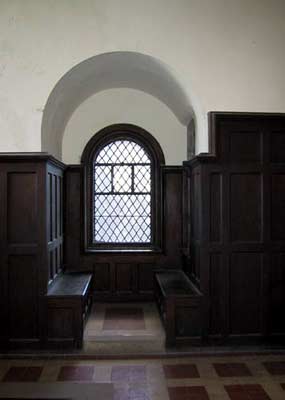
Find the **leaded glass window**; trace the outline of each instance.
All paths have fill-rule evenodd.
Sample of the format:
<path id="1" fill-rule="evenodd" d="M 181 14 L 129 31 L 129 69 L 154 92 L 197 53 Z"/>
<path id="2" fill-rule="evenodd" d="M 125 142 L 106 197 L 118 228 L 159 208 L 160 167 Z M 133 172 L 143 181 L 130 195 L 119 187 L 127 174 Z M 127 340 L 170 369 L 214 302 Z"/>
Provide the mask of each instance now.
<path id="1" fill-rule="evenodd" d="M 112 243 L 149 244 L 152 240 L 152 195 L 151 191 L 152 185 L 152 162 L 146 150 L 140 145 L 132 140 L 121 139 L 115 140 L 104 146 L 94 158 L 93 163 L 94 190 L 93 209 L 93 242 L 96 244 Z"/>

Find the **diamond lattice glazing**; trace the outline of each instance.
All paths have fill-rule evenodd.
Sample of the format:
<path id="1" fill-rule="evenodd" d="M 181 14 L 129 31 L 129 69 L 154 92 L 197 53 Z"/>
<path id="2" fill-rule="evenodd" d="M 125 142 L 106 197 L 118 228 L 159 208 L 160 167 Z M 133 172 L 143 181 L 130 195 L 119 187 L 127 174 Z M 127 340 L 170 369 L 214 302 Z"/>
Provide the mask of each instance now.
<path id="1" fill-rule="evenodd" d="M 134 142 L 126 140 L 117 140 L 105 146 L 99 153 L 94 161 L 94 226 L 93 237 L 95 243 L 151 243 L 151 162 L 149 156 L 141 146 Z"/>

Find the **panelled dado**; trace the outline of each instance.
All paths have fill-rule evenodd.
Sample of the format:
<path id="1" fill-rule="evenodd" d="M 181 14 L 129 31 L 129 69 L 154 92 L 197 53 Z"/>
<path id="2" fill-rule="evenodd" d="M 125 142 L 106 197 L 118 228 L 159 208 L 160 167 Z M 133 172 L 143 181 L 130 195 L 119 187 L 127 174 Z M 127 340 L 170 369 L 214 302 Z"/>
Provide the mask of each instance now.
<path id="1" fill-rule="evenodd" d="M 190 272 L 194 280 L 200 284 L 200 288 L 207 300 L 205 311 L 208 323 L 207 334 L 214 337 L 233 337 L 231 338 L 277 336 L 285 333 L 285 324 L 282 314 L 285 304 L 285 270 L 284 266 L 285 238 L 285 116 L 270 114 L 211 113 L 209 117 L 210 127 L 210 154 L 201 154 L 185 164 L 189 169 L 191 184 L 191 200 L 192 236 L 190 253 L 194 256 Z"/>

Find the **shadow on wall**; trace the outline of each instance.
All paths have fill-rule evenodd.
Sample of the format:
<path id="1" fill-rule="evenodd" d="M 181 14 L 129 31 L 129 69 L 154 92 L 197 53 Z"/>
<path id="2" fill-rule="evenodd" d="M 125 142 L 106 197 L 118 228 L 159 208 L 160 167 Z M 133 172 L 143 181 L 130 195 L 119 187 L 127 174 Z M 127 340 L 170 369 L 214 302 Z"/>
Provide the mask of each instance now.
<path id="1" fill-rule="evenodd" d="M 192 132 L 188 136 L 193 143 L 188 143 L 189 155 L 194 152 L 194 135 L 193 130 L 195 115 L 190 99 L 173 72 L 166 64 L 155 58 L 144 54 L 132 52 L 114 52 L 97 55 L 78 64 L 66 73 L 58 82 L 51 93 L 46 104 L 43 115 L 41 139 L 42 143 L 42 151 L 46 151 L 58 158 L 62 159 L 62 141 L 65 128 L 73 112 L 89 97 L 101 91 L 113 88 L 127 88 L 139 90 L 153 96 L 168 106 L 180 122 Z"/>

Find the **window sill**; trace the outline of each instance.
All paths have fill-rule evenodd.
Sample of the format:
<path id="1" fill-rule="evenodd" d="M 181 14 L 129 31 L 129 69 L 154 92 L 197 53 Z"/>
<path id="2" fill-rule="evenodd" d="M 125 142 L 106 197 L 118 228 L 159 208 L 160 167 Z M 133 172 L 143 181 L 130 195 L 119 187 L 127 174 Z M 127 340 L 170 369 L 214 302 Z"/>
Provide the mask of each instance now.
<path id="1" fill-rule="evenodd" d="M 155 248 L 150 248 L 132 249 L 128 248 L 124 249 L 114 249 L 116 248 L 111 249 L 103 248 L 105 249 L 91 248 L 86 248 L 84 252 L 90 254 L 108 254 L 106 253 L 112 254 L 116 253 L 117 254 L 159 254 L 163 253 L 162 248 L 157 247 Z"/>

